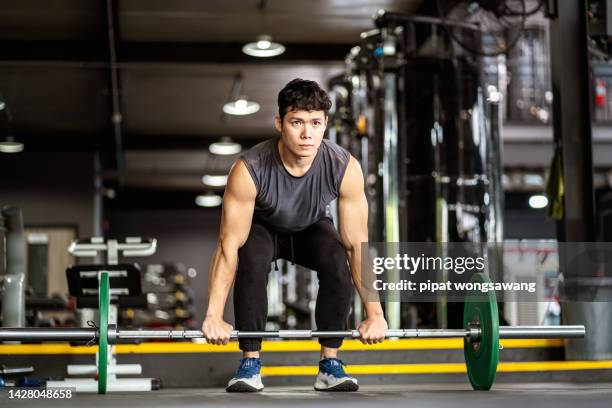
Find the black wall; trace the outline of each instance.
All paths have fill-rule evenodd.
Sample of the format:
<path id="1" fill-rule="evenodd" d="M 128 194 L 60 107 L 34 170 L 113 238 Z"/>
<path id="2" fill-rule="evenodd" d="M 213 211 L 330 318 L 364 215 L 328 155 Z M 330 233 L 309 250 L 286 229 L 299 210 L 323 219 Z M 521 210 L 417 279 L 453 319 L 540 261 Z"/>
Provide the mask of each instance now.
<path id="1" fill-rule="evenodd" d="M 90 237 L 94 232 L 94 157 L 92 153 L 32 153 L 24 152 L 17 154 L 0 154 L 0 205 L 18 206 L 22 208 L 25 226 L 76 226 L 79 237 Z"/>

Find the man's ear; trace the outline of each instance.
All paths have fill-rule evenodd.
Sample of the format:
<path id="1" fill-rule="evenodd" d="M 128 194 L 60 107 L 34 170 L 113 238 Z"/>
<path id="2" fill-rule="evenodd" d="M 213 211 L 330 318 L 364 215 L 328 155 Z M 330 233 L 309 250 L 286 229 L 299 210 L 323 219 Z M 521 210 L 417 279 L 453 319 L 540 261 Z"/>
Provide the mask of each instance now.
<path id="1" fill-rule="evenodd" d="M 275 117 L 274 124 L 275 122 L 275 127 L 277 131 L 282 133 L 282 120 L 279 115 L 276 115 Z"/>

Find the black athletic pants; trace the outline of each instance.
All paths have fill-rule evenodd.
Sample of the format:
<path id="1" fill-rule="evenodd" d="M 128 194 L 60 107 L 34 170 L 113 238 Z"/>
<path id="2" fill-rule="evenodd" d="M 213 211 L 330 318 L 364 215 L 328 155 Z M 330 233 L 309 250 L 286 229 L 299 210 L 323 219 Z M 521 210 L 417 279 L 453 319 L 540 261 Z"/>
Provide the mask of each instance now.
<path id="1" fill-rule="evenodd" d="M 234 288 L 235 327 L 238 331 L 265 331 L 267 316 L 267 282 L 272 262 L 279 258 L 283 258 L 305 267 L 316 271 L 319 282 L 315 316 L 318 330 L 348 330 L 348 320 L 353 294 L 353 284 L 344 247 L 330 218 L 323 218 L 302 231 L 289 234 L 275 231 L 254 218 L 248 239 L 238 252 L 238 268 Z M 261 347 L 261 338 L 239 340 L 239 348 L 244 351 L 258 351 Z M 337 348 L 342 344 L 342 338 L 319 339 L 319 343 L 326 347 Z"/>

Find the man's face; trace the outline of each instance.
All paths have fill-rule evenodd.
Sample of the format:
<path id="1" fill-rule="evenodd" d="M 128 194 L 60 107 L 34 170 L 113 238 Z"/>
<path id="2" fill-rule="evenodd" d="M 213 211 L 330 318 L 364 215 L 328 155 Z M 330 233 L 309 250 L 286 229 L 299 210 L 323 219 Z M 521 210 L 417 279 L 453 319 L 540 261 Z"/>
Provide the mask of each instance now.
<path id="1" fill-rule="evenodd" d="M 327 123 L 327 117 L 324 111 L 313 111 L 298 110 L 287 112 L 281 122 L 280 116 L 276 116 L 275 121 L 275 127 L 282 135 L 283 142 L 288 149 L 295 155 L 301 157 L 313 157 L 315 156 L 323 138 Z"/>

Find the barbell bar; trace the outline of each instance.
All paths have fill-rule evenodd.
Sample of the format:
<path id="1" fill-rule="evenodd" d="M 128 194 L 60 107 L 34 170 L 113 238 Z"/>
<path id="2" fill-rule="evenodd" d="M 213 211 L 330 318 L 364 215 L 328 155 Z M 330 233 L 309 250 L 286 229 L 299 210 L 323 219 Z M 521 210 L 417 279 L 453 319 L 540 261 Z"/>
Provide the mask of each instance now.
<path id="1" fill-rule="evenodd" d="M 93 344 L 97 343 L 99 338 L 99 330 L 95 328 L 0 328 L 0 341 L 87 341 Z M 564 326 L 499 326 L 499 338 L 504 339 L 560 339 L 583 338 L 586 332 L 584 325 L 568 325 Z M 357 339 L 361 337 L 359 330 L 337 331 L 285 330 L 275 331 L 231 331 L 230 339 L 251 338 L 305 339 L 315 338 L 348 338 Z M 117 340 L 162 339 L 197 339 L 205 337 L 202 331 L 198 330 L 117 330 L 114 325 L 108 325 L 109 344 L 113 344 Z M 386 338 L 466 338 L 471 341 L 476 341 L 480 339 L 481 332 L 479 326 L 475 325 L 466 329 L 405 329 L 387 330 Z"/>

